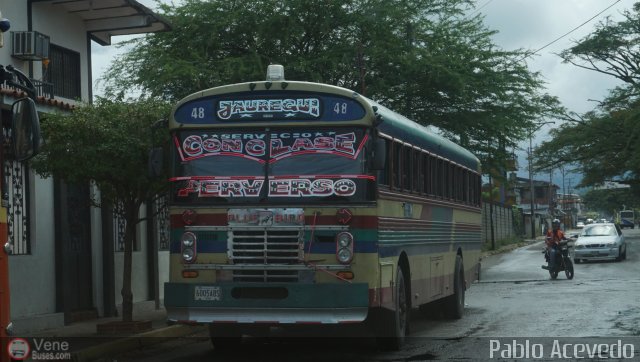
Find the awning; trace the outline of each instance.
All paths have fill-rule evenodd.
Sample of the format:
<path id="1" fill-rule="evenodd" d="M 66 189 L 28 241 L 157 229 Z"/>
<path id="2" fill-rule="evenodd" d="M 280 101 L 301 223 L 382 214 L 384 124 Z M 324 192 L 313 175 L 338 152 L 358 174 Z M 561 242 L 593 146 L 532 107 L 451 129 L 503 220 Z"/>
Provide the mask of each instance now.
<path id="1" fill-rule="evenodd" d="M 62 8 L 68 12 L 83 19 L 92 40 L 102 45 L 110 45 L 112 36 L 139 34 L 171 30 L 171 26 L 168 21 L 141 4 L 134 0 L 33 0 L 34 3 L 49 3 L 53 6 Z"/>

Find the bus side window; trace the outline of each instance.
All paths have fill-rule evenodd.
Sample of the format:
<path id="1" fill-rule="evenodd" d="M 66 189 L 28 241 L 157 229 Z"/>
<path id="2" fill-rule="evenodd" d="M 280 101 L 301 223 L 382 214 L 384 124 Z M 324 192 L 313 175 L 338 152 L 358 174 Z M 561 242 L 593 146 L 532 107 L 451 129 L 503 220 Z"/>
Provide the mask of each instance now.
<path id="1" fill-rule="evenodd" d="M 392 162 L 391 167 L 391 180 L 390 178 L 392 188 L 397 190 L 400 186 L 400 179 L 401 181 L 400 172 L 400 146 L 397 141 L 392 141 L 392 147 L 391 158 Z"/>
<path id="2" fill-rule="evenodd" d="M 416 191 L 421 194 L 425 194 L 425 186 L 424 182 L 425 176 L 425 172 L 424 161 L 426 154 L 420 150 L 416 150 L 416 156 L 417 156 L 415 161 L 416 167 L 418 171 L 417 178 L 414 180 L 416 185 Z"/>
<path id="3" fill-rule="evenodd" d="M 426 194 L 430 194 L 430 184 L 431 186 L 430 177 L 431 172 L 430 169 L 430 158 L 429 154 L 425 153 L 422 153 L 422 169 L 421 180 L 423 184 L 422 189 L 423 193 Z"/>
<path id="4" fill-rule="evenodd" d="M 411 171 L 412 150 L 411 146 L 403 146 L 402 149 L 402 188 L 406 191 L 411 191 L 411 183 L 412 169 Z"/>
<path id="5" fill-rule="evenodd" d="M 390 186 L 390 180 L 392 176 L 391 169 L 391 154 L 392 156 L 391 147 L 391 141 L 387 139 L 383 139 L 386 145 L 385 150 L 385 157 L 384 155 L 386 161 L 383 169 L 377 171 L 378 176 L 377 178 L 380 185 Z"/>
<path id="6" fill-rule="evenodd" d="M 462 201 L 465 203 L 469 203 L 469 174 L 468 170 L 464 169 L 463 172 L 463 193 L 462 197 L 463 197 Z"/>
<path id="7" fill-rule="evenodd" d="M 460 167 L 456 167 L 456 197 L 457 201 L 462 202 L 464 202 L 464 170 Z"/>

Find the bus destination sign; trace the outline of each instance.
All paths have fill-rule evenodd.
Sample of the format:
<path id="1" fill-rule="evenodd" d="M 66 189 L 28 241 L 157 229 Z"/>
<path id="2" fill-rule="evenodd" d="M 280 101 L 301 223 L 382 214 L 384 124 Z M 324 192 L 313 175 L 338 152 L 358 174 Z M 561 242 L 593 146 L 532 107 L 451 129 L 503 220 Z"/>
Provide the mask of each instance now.
<path id="1" fill-rule="evenodd" d="M 360 103 L 350 98 L 332 95 L 314 94 L 313 96 L 304 94 L 283 94 L 276 96 L 269 94 L 257 94 L 251 93 L 231 96 L 227 95 L 206 97 L 190 101 L 182 105 L 174 112 L 175 121 L 182 124 L 203 124 L 201 125 L 228 123 L 238 124 L 252 122 L 277 121 L 344 121 L 357 120 L 364 117 L 365 111 Z"/>
<path id="2" fill-rule="evenodd" d="M 218 101 L 217 114 L 218 118 L 222 120 L 239 119 L 253 119 L 258 118 L 262 115 L 270 115 L 266 118 L 271 118 L 279 116 L 279 118 L 303 118 L 308 117 L 312 119 L 317 119 L 320 115 L 320 100 L 317 98 L 300 98 L 294 99 L 291 98 L 287 99 L 262 99 L 240 100 L 224 100 Z"/>

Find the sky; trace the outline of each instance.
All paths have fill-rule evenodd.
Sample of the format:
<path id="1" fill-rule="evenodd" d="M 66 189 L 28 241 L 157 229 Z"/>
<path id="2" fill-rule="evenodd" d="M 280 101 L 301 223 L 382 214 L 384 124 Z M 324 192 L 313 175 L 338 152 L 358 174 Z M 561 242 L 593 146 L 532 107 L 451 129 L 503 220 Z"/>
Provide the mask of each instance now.
<path id="1" fill-rule="evenodd" d="M 609 17 L 614 21 L 623 20 L 622 10 L 631 9 L 636 0 L 479 0 L 476 5 L 485 16 L 485 23 L 490 28 L 500 32 L 493 37 L 495 43 L 506 50 L 521 48 L 537 50 L 559 38 L 559 40 L 539 51 L 537 55 L 527 60 L 529 70 L 539 72 L 546 83 L 547 93 L 555 96 L 571 111 L 582 113 L 593 109 L 596 104 L 595 100 L 601 100 L 609 93 L 607 91 L 622 83 L 613 77 L 567 64 L 563 64 L 560 57 L 555 55 L 569 48 L 577 41 L 582 39 L 592 32 L 597 24 Z M 575 185 L 581 180 L 580 175 L 565 173 L 564 182 L 560 171 L 555 171 L 552 181 L 569 192 L 569 185 Z M 517 176 L 528 177 L 526 150 L 530 143 L 526 141 L 519 145 L 521 149 L 516 152 L 520 167 Z M 533 139 L 533 147 L 549 138 L 548 131 L 554 124 L 542 126 Z M 548 180 L 548 175 L 533 175 L 534 179 Z M 612 5 L 614 5 L 593 19 L 589 20 Z"/>
<path id="2" fill-rule="evenodd" d="M 563 64 L 560 58 L 556 54 L 572 46 L 574 42 L 583 38 L 592 32 L 595 25 L 609 17 L 614 21 L 623 19 L 621 14 L 624 9 L 631 9 L 636 0 L 476 0 L 476 11 L 484 16 L 487 27 L 498 32 L 493 38 L 495 44 L 505 50 L 523 49 L 536 50 L 545 47 L 527 61 L 530 71 L 540 72 L 547 88 L 546 92 L 557 97 L 569 110 L 580 113 L 592 110 L 595 106 L 595 100 L 601 100 L 619 83 L 615 78 L 567 64 Z M 94 44 L 92 48 L 94 84 L 108 66 L 116 55 L 122 53 L 123 49 L 117 49 L 115 44 L 129 38 L 123 37 L 113 37 L 113 45 L 104 47 Z M 528 177 L 526 155 L 526 150 L 529 146 L 529 141 L 522 143 L 517 151 L 520 167 L 517 176 Z M 550 124 L 541 127 L 532 140 L 534 147 L 548 138 Z M 150 9 L 155 9 L 155 0 L 137 0 Z M 554 177 L 554 182 L 560 185 L 559 172 Z M 573 185 L 578 181 L 580 176 L 574 175 Z M 611 7 L 593 19 L 589 20 L 610 6 Z M 94 93 L 100 94 L 99 88 Z M 558 41 L 544 47 L 555 40 Z M 535 176 L 538 180 L 543 178 Z"/>

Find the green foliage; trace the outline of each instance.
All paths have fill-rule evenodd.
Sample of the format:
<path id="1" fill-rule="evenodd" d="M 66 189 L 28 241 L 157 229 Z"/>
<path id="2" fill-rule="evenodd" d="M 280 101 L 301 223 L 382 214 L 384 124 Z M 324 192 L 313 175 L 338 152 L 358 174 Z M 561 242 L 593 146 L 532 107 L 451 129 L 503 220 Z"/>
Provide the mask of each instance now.
<path id="1" fill-rule="evenodd" d="M 520 210 L 517 205 L 513 205 L 512 207 L 513 223 L 513 228 L 516 235 L 523 235 L 525 231 L 522 214 Z"/>
<path id="2" fill-rule="evenodd" d="M 572 115 L 567 123 L 551 132 L 553 140 L 543 143 L 536 155 L 536 167 L 541 168 L 560 163 L 567 164 L 572 163 L 584 177 L 579 186 L 598 185 L 611 180 L 624 182 L 632 185 L 631 192 L 640 196 L 640 82 L 640 15 L 640 3 L 636 3 L 632 10 L 625 11 L 623 20 L 615 23 L 608 19 L 597 26 L 595 31 L 561 54 L 565 61 L 580 67 L 613 76 L 626 83 L 612 90 L 606 99 L 600 103 L 597 109 L 580 116 Z"/>
<path id="3" fill-rule="evenodd" d="M 635 192 L 629 188 L 620 188 L 618 189 L 607 189 L 591 190 L 584 195 L 583 201 L 587 209 L 610 215 L 611 215 L 615 209 L 617 211 L 622 210 L 623 205 L 630 209 L 640 206 L 640 199 L 637 192 Z"/>
<path id="4" fill-rule="evenodd" d="M 31 161 L 33 169 L 41 176 L 61 178 L 70 183 L 85 184 L 93 181 L 101 190 L 101 202 L 110 205 L 118 205 L 112 209 L 125 219 L 123 278 L 122 288 L 123 308 L 122 317 L 124 321 L 131 321 L 133 312 L 133 296 L 131 286 L 133 241 L 137 223 L 140 222 L 139 209 L 142 204 L 169 188 L 166 178 L 153 178 L 148 175 L 148 157 L 151 148 L 168 144 L 168 133 L 164 127 L 159 129 L 153 125 L 160 119 L 168 116 L 169 108 L 167 104 L 159 101 L 142 99 L 134 102 L 111 101 L 106 99 L 98 99 L 95 104 L 83 104 L 68 114 L 50 114 L 40 122 L 45 142 L 39 155 Z"/>
<path id="5" fill-rule="evenodd" d="M 481 16 L 465 17 L 474 9 L 472 0 L 344 0 L 332 1 L 276 0 L 241 1 L 233 0 L 184 0 L 178 6 L 162 5 L 160 11 L 172 23 L 173 31 L 152 34 L 132 42 L 133 50 L 121 56 L 104 77 L 110 94 L 122 94 L 134 89 L 151 96 L 174 101 L 200 90 L 225 84 L 265 79 L 266 66 L 271 63 L 284 64 L 287 79 L 329 83 L 355 90 L 425 125 L 436 125 L 450 138 L 475 152 L 491 169 L 500 166 L 510 155 L 505 151 L 516 146 L 540 118 L 558 113 L 560 109 L 557 99 L 541 93 L 543 85 L 538 74 L 529 72 L 523 60 L 527 54 L 524 50 L 506 51 L 497 48 L 490 39 L 494 32 L 483 25 Z"/>
<path id="6" fill-rule="evenodd" d="M 634 4 L 633 9 L 627 10 L 623 13 L 624 19 L 618 22 L 613 22 L 609 19 L 598 24 L 595 31 L 575 44 L 572 48 L 565 50 L 561 54 L 564 61 L 586 69 L 592 70 L 615 77 L 624 82 L 628 86 L 618 89 L 617 96 L 623 95 L 622 98 L 639 96 L 638 87 L 640 80 L 640 29 L 638 25 L 640 20 L 640 1 Z"/>
<path id="7" fill-rule="evenodd" d="M 166 118 L 169 111 L 168 106 L 158 101 L 144 100 L 128 103 L 100 99 L 94 104 L 82 104 L 69 114 L 51 114 L 42 119 L 41 126 L 45 142 L 40 154 L 31 163 L 35 171 L 43 177 L 57 177 L 72 183 L 85 184 L 92 181 L 100 188 L 103 199 L 113 204 L 147 200 L 168 187 L 165 179 L 151 179 L 147 171 L 148 155 L 150 148 L 163 144 L 168 136 L 167 131 L 152 131 L 152 125 L 161 118 Z"/>

